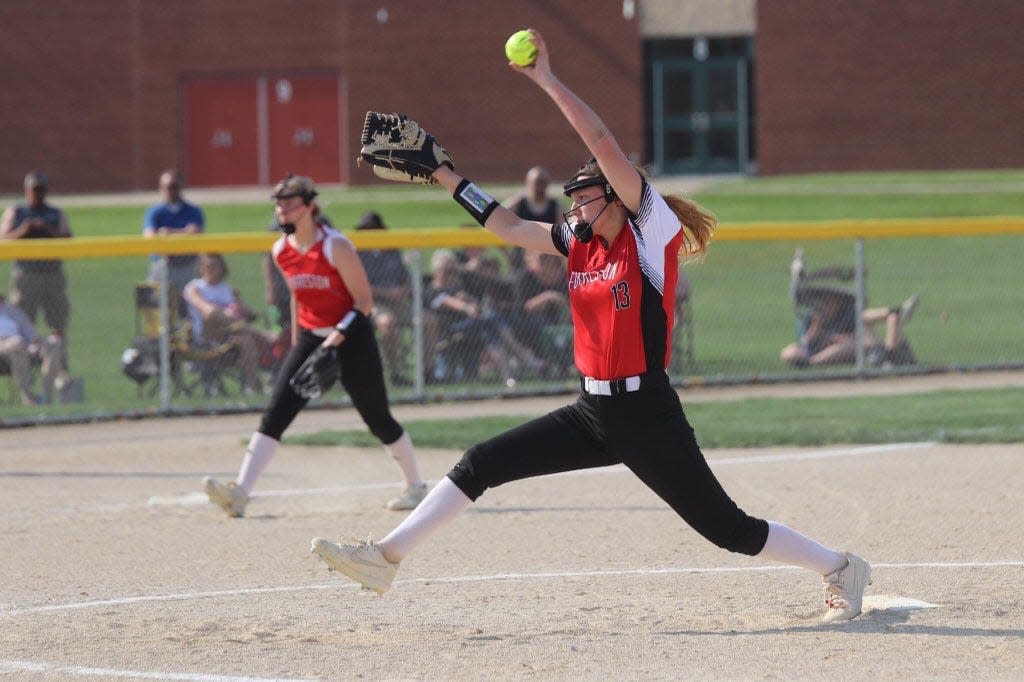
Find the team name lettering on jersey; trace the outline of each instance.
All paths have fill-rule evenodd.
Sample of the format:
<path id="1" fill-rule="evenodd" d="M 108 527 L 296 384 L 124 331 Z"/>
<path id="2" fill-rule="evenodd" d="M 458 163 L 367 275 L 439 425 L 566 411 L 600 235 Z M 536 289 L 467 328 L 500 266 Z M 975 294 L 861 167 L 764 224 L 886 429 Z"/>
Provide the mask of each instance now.
<path id="1" fill-rule="evenodd" d="M 569 291 L 572 291 L 580 287 L 597 282 L 609 280 L 614 278 L 618 269 L 618 262 L 610 262 L 598 270 L 590 271 L 569 271 L 567 277 Z"/>
<path id="2" fill-rule="evenodd" d="M 322 275 L 310 274 L 298 274 L 288 277 L 287 281 L 289 285 L 293 290 L 302 289 L 331 289 L 331 283 L 330 277 Z"/>

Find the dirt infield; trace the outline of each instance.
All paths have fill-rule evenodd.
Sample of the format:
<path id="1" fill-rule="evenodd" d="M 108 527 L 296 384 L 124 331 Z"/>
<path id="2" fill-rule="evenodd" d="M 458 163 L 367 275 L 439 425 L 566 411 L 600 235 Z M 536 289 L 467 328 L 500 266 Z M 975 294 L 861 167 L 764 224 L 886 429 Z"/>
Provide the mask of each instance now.
<path id="1" fill-rule="evenodd" d="M 865 614 L 848 624 L 819 625 L 820 579 L 806 572 L 724 552 L 703 541 L 625 470 L 614 468 L 523 481 L 488 492 L 470 511 L 405 562 L 392 592 L 381 598 L 329 573 L 308 552 L 310 537 L 381 536 L 402 517 L 381 507 L 398 488 L 396 467 L 378 450 L 284 447 L 264 476 L 245 520 L 228 520 L 196 495 L 202 474 L 233 476 L 254 416 L 159 420 L 0 431 L 0 675 L 20 679 L 69 678 L 223 680 L 264 678 L 371 679 L 615 679 L 742 678 L 1021 678 L 1024 674 L 1024 542 L 1019 529 L 1024 500 L 1023 447 L 898 444 L 807 449 L 716 450 L 705 453 L 727 489 L 751 513 L 777 519 L 838 547 L 856 549 L 876 565 Z M 467 418 L 487 412 L 532 414 L 567 401 L 562 398 L 455 406 Z M 295 425 L 299 431 L 355 423 L 347 412 L 308 412 Z M 434 480 L 445 474 L 460 453 L 429 450 L 421 452 L 425 473 Z M 400 407 L 399 419 L 421 417 L 450 406 Z M 693 391 L 689 400 L 726 397 Z M 910 384 L 893 382 L 888 390 L 912 390 Z M 1020 385 L 1004 377 L 992 385 Z"/>

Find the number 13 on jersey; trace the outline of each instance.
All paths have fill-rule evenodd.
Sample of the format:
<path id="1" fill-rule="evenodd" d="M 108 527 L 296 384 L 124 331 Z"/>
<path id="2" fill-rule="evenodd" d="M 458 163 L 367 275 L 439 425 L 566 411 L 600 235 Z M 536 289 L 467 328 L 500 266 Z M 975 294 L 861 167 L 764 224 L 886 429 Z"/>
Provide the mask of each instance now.
<path id="1" fill-rule="evenodd" d="M 620 281 L 610 287 L 613 297 L 615 305 L 615 310 L 622 310 L 630 307 L 631 301 L 628 283 L 625 281 Z"/>

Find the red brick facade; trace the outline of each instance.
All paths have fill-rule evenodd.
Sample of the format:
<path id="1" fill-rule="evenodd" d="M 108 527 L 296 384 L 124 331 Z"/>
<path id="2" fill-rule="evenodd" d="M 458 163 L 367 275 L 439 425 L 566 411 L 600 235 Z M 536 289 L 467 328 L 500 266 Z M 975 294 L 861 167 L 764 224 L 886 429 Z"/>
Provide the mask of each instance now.
<path id="1" fill-rule="evenodd" d="M 524 25 L 539 28 L 548 40 L 558 74 L 599 111 L 628 153 L 642 150 L 641 51 L 636 21 L 623 19 L 620 3 L 588 3 L 584 12 L 574 0 L 507 2 L 503 0 L 457 0 L 441 3 L 407 0 L 379 3 L 318 0 L 290 3 L 277 0 L 189 0 L 183 3 L 148 0 L 49 0 L 44 3 L 4 3 L 0 10 L 0 47 L 5 73 L 0 99 L 0 181 L 4 192 L 17 192 L 28 168 L 45 169 L 58 192 L 101 190 L 153 189 L 162 168 L 185 167 L 182 89 L 188 78 L 228 75 L 249 76 L 334 72 L 343 84 L 343 134 L 353 159 L 365 110 L 402 111 L 421 122 L 447 146 L 462 171 L 480 180 L 517 180 L 534 163 L 546 164 L 560 178 L 585 160 L 586 152 L 554 106 L 536 87 L 507 69 L 502 47 L 508 35 Z M 351 163 L 345 174 L 356 183 L 373 181 L 372 173 Z M 387 7 L 387 21 L 379 22 L 378 9 Z"/>
<path id="2" fill-rule="evenodd" d="M 623 19 L 621 3 L 566 0 L 457 0 L 441 3 L 411 0 L 376 3 L 330 0 L 188 0 L 180 3 L 151 0 L 0 2 L 0 47 L 5 78 L 0 93 L 0 192 L 18 192 L 24 171 L 38 167 L 50 174 L 57 192 L 154 188 L 159 171 L 169 167 L 187 168 L 183 84 L 197 78 L 337 74 L 342 86 L 344 176 L 356 183 L 373 182 L 373 175 L 352 163 L 365 110 L 405 111 L 439 136 L 465 173 L 481 180 L 518 180 L 528 166 L 541 162 L 561 178 L 583 160 L 585 151 L 548 98 L 524 79 L 508 71 L 501 51 L 506 36 L 521 26 L 535 26 L 546 34 L 558 73 L 605 118 L 627 152 L 640 154 L 643 144 L 643 77 L 637 21 Z M 1024 39 L 1024 4 L 1016 0 L 861 0 L 850 4 L 809 0 L 758 1 L 755 46 L 757 157 L 760 173 L 1024 166 Z"/>
<path id="3" fill-rule="evenodd" d="M 1024 4 L 1017 0 L 939 0 L 828 2 L 820 0 L 764 0 L 757 2 L 757 31 L 755 52 L 759 172 L 764 174 L 901 169 L 984 168 L 1024 166 L 1024 41 Z"/>

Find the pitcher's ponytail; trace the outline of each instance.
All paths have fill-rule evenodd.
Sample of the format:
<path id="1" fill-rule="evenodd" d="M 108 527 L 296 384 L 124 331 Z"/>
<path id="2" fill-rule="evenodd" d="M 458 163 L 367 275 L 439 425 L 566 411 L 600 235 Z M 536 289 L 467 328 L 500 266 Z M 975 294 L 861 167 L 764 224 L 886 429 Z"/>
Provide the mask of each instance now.
<path id="1" fill-rule="evenodd" d="M 663 197 L 667 204 L 679 219 L 683 229 L 683 243 L 679 254 L 686 260 L 699 261 L 705 256 L 718 222 L 714 215 L 694 202 L 677 196 L 665 195 Z"/>

